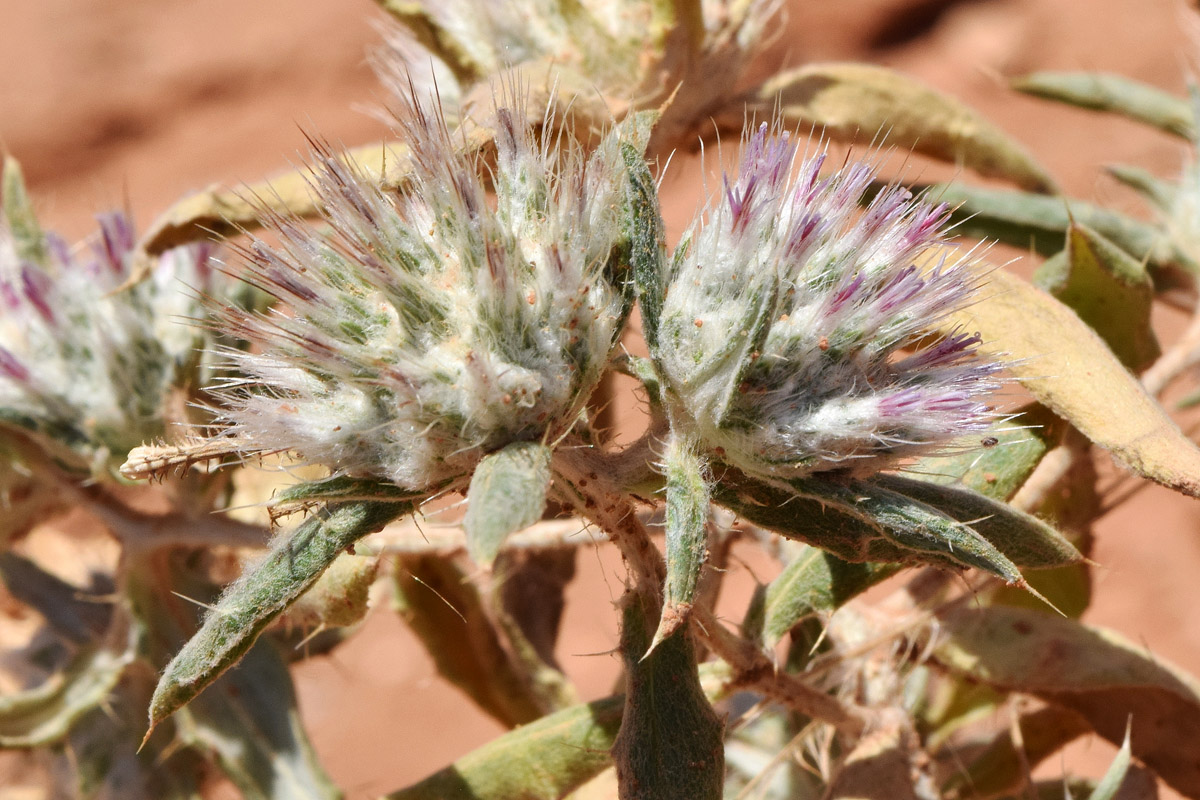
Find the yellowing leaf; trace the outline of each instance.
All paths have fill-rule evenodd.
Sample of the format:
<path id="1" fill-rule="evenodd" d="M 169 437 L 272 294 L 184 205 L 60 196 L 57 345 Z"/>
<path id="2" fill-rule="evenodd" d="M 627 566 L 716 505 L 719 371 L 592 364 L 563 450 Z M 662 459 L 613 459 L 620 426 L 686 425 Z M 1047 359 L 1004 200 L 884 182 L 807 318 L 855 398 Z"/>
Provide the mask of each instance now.
<path id="1" fill-rule="evenodd" d="M 1023 147 L 967 106 L 908 77 L 879 66 L 850 63 L 813 64 L 779 74 L 761 86 L 749 101 L 749 109 L 761 117 L 771 117 L 777 106 L 788 125 L 810 126 L 834 139 L 890 145 L 970 168 L 984 176 L 1006 178 L 1020 187 L 1039 192 L 1054 191 L 1054 181 Z"/>
<path id="2" fill-rule="evenodd" d="M 943 616 L 934 656 L 942 665 L 971 679 L 999 689 L 1027 693 L 1074 710 L 1086 719 L 1094 730 L 1116 745 L 1122 742 L 1132 716 L 1132 753 L 1186 797 L 1200 796 L 1200 710 L 1200 682 L 1114 633 L 1039 611 L 1006 607 L 962 607 Z"/>
<path id="3" fill-rule="evenodd" d="M 1071 309 L 1015 275 L 980 262 L 968 268 L 976 270 L 986 284 L 980 301 L 938 323 L 943 330 L 962 329 L 981 332 L 983 353 L 1009 360 L 1011 373 L 1039 400 L 1075 426 L 1093 442 L 1109 450 L 1121 462 L 1141 476 L 1194 497 L 1200 497 L 1200 452 L 1104 343 Z"/>

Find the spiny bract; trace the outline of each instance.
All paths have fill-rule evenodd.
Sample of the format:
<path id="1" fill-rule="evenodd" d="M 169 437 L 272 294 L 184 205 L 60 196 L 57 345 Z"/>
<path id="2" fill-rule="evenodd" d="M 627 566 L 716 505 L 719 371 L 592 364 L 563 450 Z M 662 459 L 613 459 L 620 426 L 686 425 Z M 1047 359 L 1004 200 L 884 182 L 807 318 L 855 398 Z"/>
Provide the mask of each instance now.
<path id="1" fill-rule="evenodd" d="M 752 474 L 793 478 L 831 469 L 866 475 L 990 425 L 995 416 L 983 397 L 995 388 L 998 365 L 976 357 L 977 336 L 962 332 L 941 339 L 931 335 L 933 324 L 971 301 L 977 286 L 962 261 L 944 259 L 924 271 L 914 263 L 943 241 L 947 208 L 912 199 L 902 187 L 884 188 L 860 211 L 875 172 L 865 163 L 850 163 L 829 177 L 821 177 L 824 153 L 796 162 L 796 149 L 786 133 L 773 136 L 765 124 L 749 140 L 738 178 L 713 198 L 687 231 L 668 268 L 656 359 L 664 377 L 677 423 L 696 432 L 718 456 Z"/>
<path id="2" fill-rule="evenodd" d="M 628 245 L 621 225 L 624 172 L 616 133 L 588 159 L 570 141 L 538 141 L 519 102 L 494 108 L 496 156 L 489 186 L 481 157 L 466 152 L 466 139 L 451 132 L 441 115 L 415 99 L 395 112 L 413 169 L 404 189 L 392 195 L 366 181 L 355 166 L 319 147 L 313 187 L 329 227 L 327 234 L 290 218 L 273 218 L 278 247 L 254 239 L 246 248 L 251 279 L 286 305 L 265 316 L 225 311 L 225 326 L 255 344 L 254 352 L 230 351 L 231 361 L 248 377 L 219 389 L 227 431 L 249 451 L 287 450 L 342 474 L 379 477 L 416 491 L 469 473 L 484 454 L 514 441 L 556 437 L 575 425 L 606 364 L 629 308 L 623 273 Z M 543 119 L 541 130 L 554 131 L 555 121 Z"/>

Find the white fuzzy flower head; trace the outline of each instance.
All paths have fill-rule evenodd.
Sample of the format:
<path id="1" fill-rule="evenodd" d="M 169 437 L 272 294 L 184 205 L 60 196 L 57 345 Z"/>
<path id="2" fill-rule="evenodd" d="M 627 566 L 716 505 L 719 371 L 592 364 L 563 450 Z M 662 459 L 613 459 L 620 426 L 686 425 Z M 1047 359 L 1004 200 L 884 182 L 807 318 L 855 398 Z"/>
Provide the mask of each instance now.
<path id="1" fill-rule="evenodd" d="M 836 469 L 863 476 L 895 464 L 898 459 L 929 453 L 957 437 L 987 429 L 995 417 L 984 398 L 995 386 L 999 366 L 976 357 L 977 337 L 963 332 L 940 339 L 933 335 L 933 324 L 972 301 L 976 286 L 960 260 L 924 271 L 914 263 L 931 248 L 942 244 L 947 208 L 915 200 L 902 187 L 885 188 L 860 211 L 859 205 L 875 174 L 867 164 L 851 163 L 827 178 L 820 175 L 824 154 L 799 161 L 787 134 L 773 135 L 764 124 L 749 140 L 739 174 L 694 222 L 677 249 L 667 276 L 656 355 L 678 423 L 692 427 L 721 458 L 752 474 L 793 478 Z"/>
<path id="2" fill-rule="evenodd" d="M 115 291 L 130 278 L 134 246 L 133 228 L 125 215 L 113 213 L 99 216 L 99 234 L 73 250 L 54 234 L 37 231 L 35 240 L 20 242 L 9 225 L 0 223 L 0 419 L 48 437 L 84 456 L 95 467 L 112 466 L 143 441 L 166 436 L 164 411 L 171 389 L 196 379 L 196 349 L 205 334 L 181 319 L 198 317 L 203 309 L 196 292 L 211 289 L 210 244 L 179 248 L 163 254 L 149 278 L 123 291 Z"/>
<path id="3" fill-rule="evenodd" d="M 319 148 L 313 185 L 330 231 L 321 232 L 291 219 L 275 218 L 276 248 L 255 239 L 246 249 L 252 279 L 287 306 L 264 316 L 225 312 L 227 327 L 254 343 L 256 352 L 229 354 L 247 381 L 219 390 L 229 433 L 249 451 L 287 450 L 341 474 L 382 478 L 416 491 L 469 473 L 483 455 L 514 441 L 554 438 L 574 426 L 606 365 L 629 306 L 623 279 L 627 247 L 621 228 L 623 166 L 614 135 L 588 160 L 568 141 L 537 142 L 520 107 L 495 108 L 496 157 L 487 182 L 484 161 L 464 153 L 465 139 L 450 132 L 440 115 L 414 100 L 396 114 L 413 163 L 406 187 L 394 195 L 371 184 L 352 165 Z"/>

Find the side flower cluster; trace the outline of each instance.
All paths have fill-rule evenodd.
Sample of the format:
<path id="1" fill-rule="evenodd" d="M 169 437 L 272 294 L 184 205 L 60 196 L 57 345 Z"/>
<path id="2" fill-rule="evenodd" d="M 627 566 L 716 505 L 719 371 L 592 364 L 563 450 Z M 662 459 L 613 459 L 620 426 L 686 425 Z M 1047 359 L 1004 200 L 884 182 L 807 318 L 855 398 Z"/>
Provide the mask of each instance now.
<path id="1" fill-rule="evenodd" d="M 93 239 L 73 249 L 55 235 L 28 228 L 16 232 L 9 219 L 0 223 L 0 392 L 0 421 L 33 431 L 73 450 L 94 469 L 113 467 L 137 444 L 167 435 L 164 413 L 172 389 L 196 381 L 205 333 L 186 322 L 204 312 L 197 293 L 211 290 L 214 277 L 210 244 L 179 248 L 162 255 L 148 280 L 118 292 L 131 273 L 135 236 L 130 221 L 119 212 L 99 216 L 99 232 Z"/>
<path id="2" fill-rule="evenodd" d="M 894 465 L 897 460 L 930 452 L 961 436 L 987 429 L 995 418 L 985 396 L 996 388 L 1000 365 L 976 357 L 977 336 L 964 332 L 938 338 L 934 324 L 972 301 L 977 287 L 963 261 L 940 256 L 924 269 L 917 265 L 943 242 L 947 208 L 917 200 L 901 187 L 884 188 L 859 210 L 875 174 L 870 166 L 852 162 L 827 178 L 820 175 L 825 154 L 799 159 L 787 134 L 772 135 L 765 124 L 749 140 L 740 172 L 692 223 L 668 266 L 656 356 L 677 424 L 694 431 L 719 457 L 754 475 L 789 478 L 835 469 L 862 476 Z"/>
<path id="3" fill-rule="evenodd" d="M 245 248 L 250 279 L 281 302 L 268 316 L 224 310 L 224 326 L 254 346 L 228 355 L 244 378 L 217 391 L 228 433 L 247 452 L 285 450 L 342 474 L 377 477 L 417 491 L 470 472 L 482 456 L 511 442 L 556 437 L 574 426 L 606 366 L 630 303 L 622 275 L 629 247 L 621 223 L 623 169 L 617 137 L 611 137 L 588 159 L 573 143 L 535 141 L 522 108 L 495 108 L 495 162 L 489 169 L 449 130 L 444 120 L 412 98 L 396 115 L 412 163 L 407 185 L 396 195 L 377 188 L 345 160 L 319 148 L 312 185 L 330 230 L 323 232 L 289 218 L 272 219 L 277 247 L 255 239 Z"/>

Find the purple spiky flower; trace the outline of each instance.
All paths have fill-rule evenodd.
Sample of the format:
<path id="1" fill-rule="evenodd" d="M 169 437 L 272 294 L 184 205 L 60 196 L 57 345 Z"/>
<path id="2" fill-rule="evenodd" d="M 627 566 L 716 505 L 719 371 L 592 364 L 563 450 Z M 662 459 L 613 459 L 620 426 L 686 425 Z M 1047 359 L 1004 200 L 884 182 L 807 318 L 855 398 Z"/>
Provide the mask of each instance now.
<path id="1" fill-rule="evenodd" d="M 71 248 L 53 233 L 43 233 L 27 210 L 22 208 L 23 219 L 0 219 L 0 419 L 50 439 L 81 456 L 78 466 L 102 474 L 122 461 L 128 451 L 145 441 L 166 436 L 165 408 L 171 388 L 197 379 L 197 347 L 203 347 L 204 333 L 183 321 L 203 313 L 196 291 L 212 290 L 211 244 L 179 248 L 162 255 L 148 279 L 123 291 L 117 291 L 131 275 L 135 238 L 132 224 L 123 213 L 100 214 L 98 232 L 79 247 Z M 24 200 L 15 161 L 5 164 L 6 186 L 19 198 L 6 198 L 6 212 Z"/>
<path id="2" fill-rule="evenodd" d="M 958 437 L 987 429 L 996 417 L 985 399 L 996 387 L 1000 365 L 977 357 L 978 336 L 963 332 L 938 338 L 933 326 L 973 300 L 977 287 L 964 259 L 941 259 L 930 268 L 916 266 L 934 248 L 944 245 L 948 208 L 915 199 L 902 187 L 886 187 L 860 207 L 876 173 L 865 163 L 850 163 L 829 176 L 822 175 L 824 152 L 800 160 L 787 133 L 773 133 L 764 124 L 748 140 L 739 175 L 724 186 L 686 232 L 669 265 L 655 358 L 663 375 L 675 424 L 692 430 L 719 456 L 747 472 L 769 477 L 797 477 L 836 469 L 863 476 L 891 466 L 901 459 L 929 453 Z"/>
<path id="3" fill-rule="evenodd" d="M 246 452 L 286 450 L 342 474 L 380 478 L 417 491 L 470 473 L 482 456 L 511 442 L 555 438 L 575 425 L 603 372 L 629 307 L 622 284 L 626 242 L 621 213 L 624 169 L 616 133 L 589 158 L 571 141 L 537 141 L 522 102 L 499 102 L 494 110 L 496 157 L 489 184 L 484 164 L 414 90 L 396 117 L 412 158 L 407 185 L 398 195 L 381 188 L 351 164 L 325 149 L 317 149 L 312 187 L 329 227 L 328 233 L 289 217 L 270 220 L 282 244 L 274 247 L 256 239 L 245 249 L 250 279 L 289 307 L 265 316 L 230 310 L 223 312 L 224 326 L 257 347 L 228 354 L 239 372 L 249 377 L 217 390 L 227 434 Z"/>

